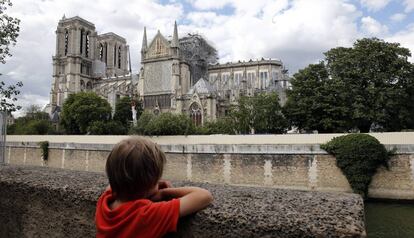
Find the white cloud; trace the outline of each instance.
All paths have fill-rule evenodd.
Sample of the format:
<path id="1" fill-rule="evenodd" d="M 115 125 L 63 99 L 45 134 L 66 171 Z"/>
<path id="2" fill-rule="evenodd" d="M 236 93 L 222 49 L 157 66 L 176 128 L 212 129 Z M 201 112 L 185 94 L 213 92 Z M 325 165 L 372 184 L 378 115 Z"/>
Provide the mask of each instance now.
<path id="1" fill-rule="evenodd" d="M 405 12 L 408 13 L 414 10 L 414 0 L 403 0 L 403 4 L 405 7 Z"/>
<path id="2" fill-rule="evenodd" d="M 365 33 L 369 36 L 373 36 L 380 37 L 387 33 L 389 31 L 388 30 L 387 26 L 383 25 L 379 22 L 373 18 L 369 16 L 365 17 L 364 16 L 361 20 L 361 28 L 364 33 Z"/>
<path id="3" fill-rule="evenodd" d="M 402 47 L 406 47 L 406 48 L 410 49 L 412 56 L 410 57 L 410 61 L 414 63 L 414 56 L 413 58 L 414 50 L 414 40 L 413 42 L 414 36 L 414 24 L 410 26 L 409 26 L 405 29 L 401 31 L 396 33 L 396 34 L 385 39 L 387 41 L 392 42 L 396 42 L 400 43 Z"/>
<path id="4" fill-rule="evenodd" d="M 406 14 L 400 13 L 395 13 L 397 14 L 393 14 L 390 18 L 390 20 L 392 20 L 394 22 L 400 22 L 404 20 L 407 16 Z"/>
<path id="5" fill-rule="evenodd" d="M 231 0 L 222 0 L 218 1 L 206 0 L 188 0 L 188 2 L 192 4 L 196 9 L 201 10 L 211 10 L 223 8 L 223 7 L 231 2 Z"/>
<path id="6" fill-rule="evenodd" d="M 363 16 L 361 11 L 350 0 L 229 0 L 217 1 L 203 0 L 193 0 L 171 1 L 163 6 L 159 1 L 141 0 L 132 1 L 126 0 L 111 1 L 105 0 L 88 1 L 80 0 L 62 1 L 54 0 L 42 1 L 20 0 L 14 1 L 15 5 L 10 9 L 9 13 L 21 19 L 21 34 L 18 39 L 18 44 L 12 49 L 13 57 L 8 59 L 7 65 L 0 65 L 1 79 L 9 82 L 24 81 L 22 100 L 26 105 L 37 100 L 38 104 L 47 102 L 52 78 L 52 56 L 55 50 L 55 31 L 58 21 L 65 13 L 67 17 L 78 15 L 95 24 L 98 33 L 114 32 L 126 38 L 130 46 L 133 71 L 139 72 L 140 52 L 143 26 L 147 26 L 149 41 L 155 35 L 158 29 L 166 36 L 172 35 L 174 20 L 179 20 L 178 30 L 180 35 L 197 32 L 206 37 L 217 49 L 222 62 L 255 59 L 263 57 L 268 58 L 280 58 L 292 73 L 323 58 L 323 52 L 337 46 L 351 46 L 356 39 L 366 36 L 384 36 L 388 34 L 388 28 L 371 17 Z M 396 40 L 400 40 L 413 49 L 410 39 L 414 38 L 414 31 L 407 30 L 396 35 Z M 378 9 L 385 7 L 389 1 L 363 1 L 367 8 Z M 222 13 L 221 9 L 229 5 L 235 11 Z M 183 9 L 192 9 L 197 9 L 187 13 Z M 188 3 L 192 6 L 183 6 Z M 404 0 L 407 4 L 410 0 Z M 406 5 L 408 10 L 410 5 Z"/>
<path id="7" fill-rule="evenodd" d="M 362 5 L 368 9 L 368 10 L 373 11 L 378 11 L 382 9 L 388 5 L 391 1 L 392 0 L 360 0 L 361 4 Z"/>
<path id="8" fill-rule="evenodd" d="M 111 31 L 125 37 L 130 45 L 133 71 L 138 72 L 139 68 L 141 40 L 144 25 L 148 26 L 148 33 L 155 32 L 159 29 L 165 32 L 172 32 L 174 20 L 181 18 L 183 12 L 182 5 L 178 3 L 163 5 L 154 1 L 143 0 L 131 1 L 126 0 L 110 1 L 101 0 L 91 1 L 74 0 L 70 1 L 58 1 L 54 0 L 44 1 L 21 0 L 13 1 L 14 5 L 7 10 L 7 14 L 21 19 L 20 32 L 17 45 L 11 49 L 13 56 L 7 59 L 7 63 L 0 66 L 0 79 L 9 84 L 19 81 L 23 81 L 22 93 L 18 99 L 24 104 L 36 102 L 43 103 L 47 102 L 52 79 L 52 56 L 55 52 L 55 31 L 59 20 L 65 13 L 68 18 L 78 15 L 95 24 L 99 34 Z M 27 98 L 29 94 L 31 99 Z"/>

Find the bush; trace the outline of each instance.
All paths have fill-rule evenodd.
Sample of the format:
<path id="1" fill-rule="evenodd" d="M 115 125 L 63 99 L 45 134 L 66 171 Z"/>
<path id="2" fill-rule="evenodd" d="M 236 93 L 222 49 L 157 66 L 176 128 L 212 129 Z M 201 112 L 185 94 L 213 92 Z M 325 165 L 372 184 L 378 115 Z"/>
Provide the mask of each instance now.
<path id="1" fill-rule="evenodd" d="M 388 168 L 388 162 L 393 152 L 388 152 L 382 144 L 375 138 L 366 134 L 351 134 L 334 138 L 328 143 L 322 145 L 320 147 L 336 157 L 336 163 L 345 175 L 355 193 L 361 194 L 365 199 L 368 194 L 368 188 L 373 176 L 376 172 L 378 167 L 382 165 Z"/>
<path id="2" fill-rule="evenodd" d="M 197 128 L 197 132 L 200 134 L 235 134 L 236 128 L 233 121 L 229 118 L 227 117 L 223 117 L 225 118 L 220 118 L 213 122 L 206 122 L 205 121 L 204 126 Z"/>
<path id="3" fill-rule="evenodd" d="M 155 116 L 148 112 L 144 112 L 140 117 L 137 122 L 137 126 L 130 130 L 130 134 L 151 135 L 187 135 L 195 133 L 195 128 L 190 118 L 184 115 L 178 115 L 170 113 L 163 113 L 159 116 Z"/>
<path id="4" fill-rule="evenodd" d="M 12 135 L 40 135 L 53 134 L 55 130 L 54 129 L 51 124 L 48 120 L 31 119 L 25 118 L 18 118 L 15 123 L 16 124 L 10 125 L 8 126 L 7 130 L 7 134 Z"/>
<path id="5" fill-rule="evenodd" d="M 49 146 L 49 142 L 47 141 L 42 141 L 38 143 L 40 144 L 39 145 L 42 151 L 41 155 L 42 153 L 42 156 L 43 160 L 46 161 L 48 160 Z"/>
<path id="6" fill-rule="evenodd" d="M 91 123 L 91 124 L 88 128 L 88 133 L 92 135 L 123 135 L 127 134 L 127 128 L 119 122 L 117 121 L 95 121 Z"/>

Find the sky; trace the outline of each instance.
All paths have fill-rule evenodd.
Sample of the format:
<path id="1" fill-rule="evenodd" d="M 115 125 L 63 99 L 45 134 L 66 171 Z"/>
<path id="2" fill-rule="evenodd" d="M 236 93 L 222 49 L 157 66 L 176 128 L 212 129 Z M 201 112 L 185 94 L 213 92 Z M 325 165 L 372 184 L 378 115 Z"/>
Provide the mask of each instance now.
<path id="1" fill-rule="evenodd" d="M 43 107 L 49 102 L 49 96 L 52 79 L 52 57 L 55 53 L 55 32 L 58 22 L 64 15 L 68 17 L 79 16 L 95 24 L 98 34 L 113 32 L 126 38 L 130 48 L 133 73 L 139 72 L 140 64 L 140 51 L 144 26 L 147 27 L 148 41 L 152 40 L 158 29 L 165 37 L 172 36 L 174 21 L 177 21 L 179 36 L 184 36 L 189 33 L 197 33 L 204 36 L 218 51 L 220 63 L 232 61 L 267 58 L 281 59 L 291 75 L 310 64 L 318 62 L 323 59 L 323 53 L 334 47 L 342 46 L 349 47 L 358 39 L 365 37 L 377 37 L 389 42 L 397 42 L 414 52 L 414 0 L 232 0 L 113 0 L 12 0 L 13 4 L 5 13 L 21 20 L 18 42 L 11 50 L 13 56 L 6 59 L 6 64 L 0 66 L 0 80 L 8 84 L 22 81 L 24 85 L 17 103 L 24 108 L 34 104 Z M 23 115 L 22 109 L 16 116 Z"/>

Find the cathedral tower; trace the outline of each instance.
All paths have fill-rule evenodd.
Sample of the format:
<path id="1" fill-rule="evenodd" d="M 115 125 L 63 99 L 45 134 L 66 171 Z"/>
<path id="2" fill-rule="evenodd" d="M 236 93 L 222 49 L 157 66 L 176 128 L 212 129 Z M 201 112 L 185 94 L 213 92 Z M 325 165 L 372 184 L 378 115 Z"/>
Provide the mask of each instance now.
<path id="1" fill-rule="evenodd" d="M 95 57 L 96 41 L 97 33 L 93 24 L 79 17 L 66 18 L 65 16 L 59 21 L 56 33 L 56 52 L 54 57 L 53 55 L 53 75 L 52 86 L 50 94 L 50 103 L 52 107 L 61 106 L 63 102 L 70 94 L 84 90 L 92 90 L 92 67 Z"/>

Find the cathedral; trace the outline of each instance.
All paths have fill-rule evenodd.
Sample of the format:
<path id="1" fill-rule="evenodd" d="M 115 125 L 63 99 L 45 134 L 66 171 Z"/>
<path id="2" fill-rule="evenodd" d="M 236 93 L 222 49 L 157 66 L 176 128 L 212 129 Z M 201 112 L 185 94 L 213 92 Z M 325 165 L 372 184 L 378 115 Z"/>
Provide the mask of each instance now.
<path id="1" fill-rule="evenodd" d="M 53 77 L 50 95 L 50 102 L 46 109 L 55 120 L 65 99 L 71 94 L 83 91 L 92 91 L 104 98 L 109 102 L 113 110 L 118 99 L 124 96 L 136 97 L 141 100 L 144 110 L 157 114 L 167 112 L 185 114 L 192 118 L 195 125 L 200 125 L 207 121 L 212 121 L 227 114 L 230 106 L 236 103 L 241 96 L 251 96 L 263 92 L 278 92 L 280 103 L 284 104 L 286 100 L 285 90 L 290 87 L 288 74 L 280 60 L 268 59 L 241 61 L 231 63 L 219 64 L 216 50 L 201 36 L 197 34 L 190 34 L 179 39 L 177 24 L 174 24 L 172 37 L 166 38 L 160 31 L 148 41 L 145 27 L 142 40 L 140 70 L 139 74 L 132 74 L 129 47 L 125 38 L 114 33 L 98 34 L 93 23 L 87 21 L 77 16 L 70 18 L 64 17 L 59 21 L 56 33 L 56 53 L 53 57 Z"/>

